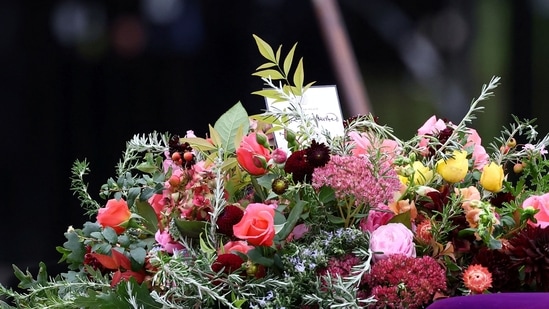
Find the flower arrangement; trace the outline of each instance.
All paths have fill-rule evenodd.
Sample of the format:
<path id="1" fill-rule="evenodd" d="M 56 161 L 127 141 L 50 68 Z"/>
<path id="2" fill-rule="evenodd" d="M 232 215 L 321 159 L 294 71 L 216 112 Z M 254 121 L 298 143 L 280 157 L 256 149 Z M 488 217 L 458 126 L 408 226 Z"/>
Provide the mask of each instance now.
<path id="1" fill-rule="evenodd" d="M 89 172 L 89 162 L 77 160 L 73 166 L 72 189 L 91 219 L 80 228 L 68 227 L 65 243 L 57 248 L 69 270 L 50 278 L 43 262 L 36 276 L 15 266 L 20 291 L 0 286 L 0 293 L 9 303 L 0 301 L 3 308 L 243 308 L 424 308 L 441 297 L 516 291 L 549 291 L 549 162 L 545 157 L 549 136 L 538 139 L 533 121 L 516 119 L 486 150 L 477 132 L 469 126 L 500 81 L 494 76 L 472 103 L 465 117 L 458 124 L 432 116 L 410 140 L 401 140 L 371 115 L 360 115 L 344 121 L 344 135 L 336 136 L 320 128 L 316 119 L 302 111 L 299 101 L 312 84 L 304 85 L 303 62 L 294 63 L 295 44 L 283 58 L 281 45 L 276 51 L 262 39 L 254 35 L 259 51 L 266 60 L 253 74 L 264 80 L 266 88 L 255 93 L 279 102 L 290 102 L 289 108 L 269 110 L 250 117 L 239 102 L 227 111 L 210 128 L 208 138 L 197 137 L 191 130 L 184 136 L 155 133 L 133 136 L 116 168 L 116 176 L 101 187 L 101 203 L 90 197 L 84 178 Z M 288 148 L 277 148 L 270 137 L 278 130 L 283 130 Z M 297 129 L 290 129 L 289 123 L 297 124 Z"/>

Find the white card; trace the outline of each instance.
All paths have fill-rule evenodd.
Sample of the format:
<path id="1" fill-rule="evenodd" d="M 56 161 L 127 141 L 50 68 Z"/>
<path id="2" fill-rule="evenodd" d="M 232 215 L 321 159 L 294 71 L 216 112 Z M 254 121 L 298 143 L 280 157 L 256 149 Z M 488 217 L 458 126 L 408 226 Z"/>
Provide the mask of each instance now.
<path id="1" fill-rule="evenodd" d="M 318 142 L 324 142 L 320 134 L 323 129 L 329 131 L 331 136 L 342 136 L 344 133 L 343 118 L 336 86 L 333 85 L 329 86 L 314 86 L 307 89 L 300 101 L 301 108 L 305 114 L 314 116 L 317 120 L 319 125 L 319 135 Z M 274 99 L 266 98 L 267 109 L 271 111 L 276 109 L 283 110 L 289 106 L 289 102 L 281 102 L 273 103 Z M 285 139 L 283 130 L 276 130 L 274 134 L 276 146 L 283 149 L 287 149 L 287 143 Z M 297 124 L 289 123 L 288 128 L 296 131 L 298 126 Z"/>

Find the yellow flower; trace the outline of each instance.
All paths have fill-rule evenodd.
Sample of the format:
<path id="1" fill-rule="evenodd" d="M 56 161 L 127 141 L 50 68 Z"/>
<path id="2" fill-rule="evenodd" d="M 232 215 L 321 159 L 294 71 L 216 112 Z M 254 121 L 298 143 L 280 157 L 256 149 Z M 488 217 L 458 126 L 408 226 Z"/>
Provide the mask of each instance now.
<path id="1" fill-rule="evenodd" d="M 419 161 L 415 161 L 412 165 L 414 172 L 414 184 L 419 185 L 424 185 L 432 180 L 433 176 L 433 171 L 427 167 L 423 165 L 423 163 Z"/>
<path id="2" fill-rule="evenodd" d="M 495 193 L 501 191 L 504 178 L 504 172 L 502 166 L 493 162 L 492 162 L 485 166 L 484 167 L 480 179 L 480 183 L 483 188 L 488 191 Z"/>
<path id="3" fill-rule="evenodd" d="M 441 159 L 437 162 L 436 169 L 437 173 L 441 175 L 444 180 L 451 183 L 456 183 L 462 181 L 465 177 L 468 171 L 469 164 L 466 151 L 461 151 L 455 150 L 453 153 L 453 157 L 446 160 Z"/>

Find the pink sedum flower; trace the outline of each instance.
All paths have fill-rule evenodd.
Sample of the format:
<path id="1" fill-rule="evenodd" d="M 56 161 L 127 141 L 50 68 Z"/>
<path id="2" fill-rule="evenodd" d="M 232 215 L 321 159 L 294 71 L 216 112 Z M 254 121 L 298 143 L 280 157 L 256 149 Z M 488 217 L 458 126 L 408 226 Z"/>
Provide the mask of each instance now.
<path id="1" fill-rule="evenodd" d="M 388 223 L 390 224 L 383 225 L 379 227 L 371 233 L 370 242 L 370 248 L 374 253 L 373 260 L 376 261 L 384 260 L 388 258 L 392 255 L 400 254 L 409 257 L 416 257 L 416 252 L 415 245 L 413 241 L 414 236 L 411 230 L 401 223 Z"/>

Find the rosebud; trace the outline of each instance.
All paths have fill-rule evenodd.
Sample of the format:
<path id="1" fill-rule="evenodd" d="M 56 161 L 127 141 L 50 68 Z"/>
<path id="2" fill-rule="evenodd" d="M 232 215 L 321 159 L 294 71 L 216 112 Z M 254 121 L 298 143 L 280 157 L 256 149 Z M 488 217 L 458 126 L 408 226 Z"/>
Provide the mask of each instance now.
<path id="1" fill-rule="evenodd" d="M 494 162 L 492 162 L 483 168 L 483 170 L 479 182 L 484 189 L 491 192 L 495 193 L 501 191 L 504 178 L 504 172 L 502 166 Z"/>
<path id="2" fill-rule="evenodd" d="M 274 163 L 277 164 L 283 164 L 285 163 L 287 158 L 287 154 L 286 151 L 280 148 L 276 148 L 271 154 L 271 157 Z"/>
<path id="3" fill-rule="evenodd" d="M 296 136 L 294 132 L 288 129 L 285 129 L 284 133 L 284 137 L 288 144 L 292 144 L 295 143 L 296 139 Z"/>
<path id="4" fill-rule="evenodd" d="M 253 163 L 256 167 L 266 169 L 267 167 L 267 162 L 265 158 L 265 157 L 258 155 L 254 155 L 252 159 Z"/>
<path id="5" fill-rule="evenodd" d="M 266 148 L 270 148 L 270 147 L 267 136 L 265 134 L 258 132 L 256 134 L 256 142 L 260 145 L 261 145 Z"/>

